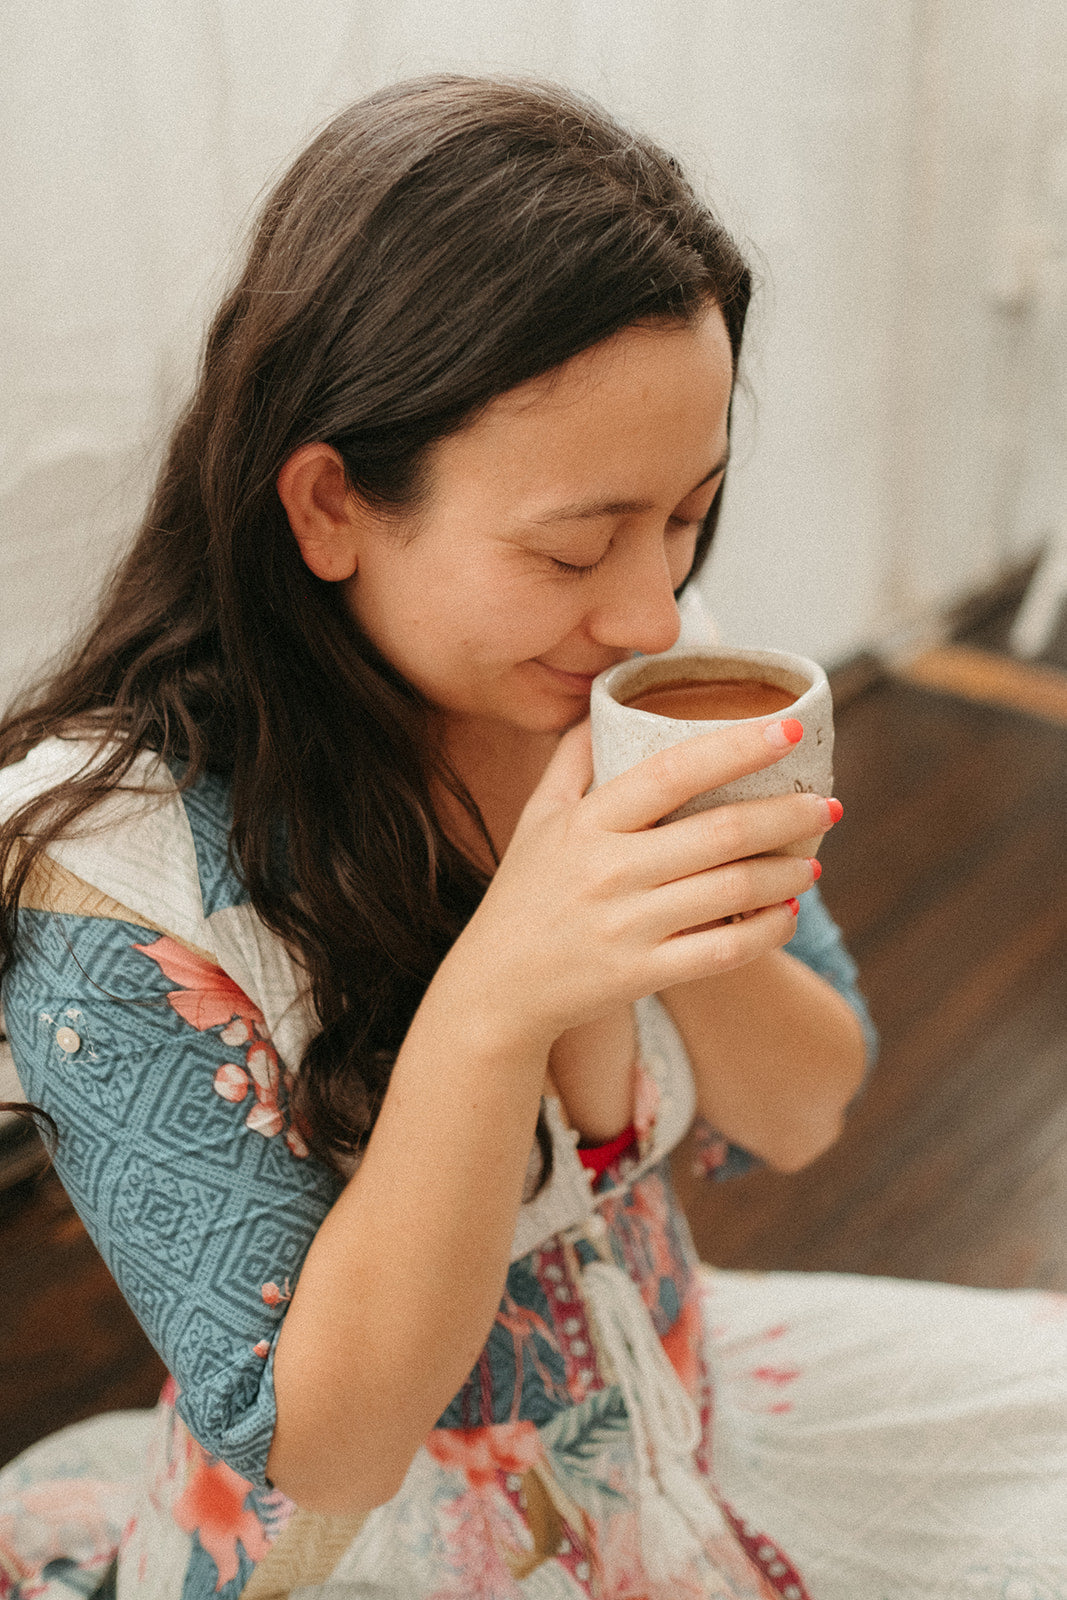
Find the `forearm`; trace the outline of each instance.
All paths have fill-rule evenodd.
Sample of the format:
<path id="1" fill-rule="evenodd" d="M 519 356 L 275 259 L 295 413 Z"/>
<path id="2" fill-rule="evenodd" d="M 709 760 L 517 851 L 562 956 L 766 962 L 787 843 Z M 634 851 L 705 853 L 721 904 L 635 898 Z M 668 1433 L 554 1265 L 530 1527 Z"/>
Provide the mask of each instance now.
<path id="1" fill-rule="evenodd" d="M 394 1492 L 419 1445 L 475 1364 L 499 1307 L 550 1048 L 563 1035 L 615 1012 L 630 1026 L 625 1010 L 641 996 L 686 984 L 676 997 L 680 1016 L 693 1016 L 693 1053 L 753 980 L 729 983 L 730 969 L 779 944 L 791 920 L 785 897 L 802 889 L 796 859 L 764 861 L 783 842 L 825 826 L 825 800 L 798 793 L 752 804 L 728 821 L 726 843 L 696 817 L 659 830 L 650 825 L 697 793 L 769 764 L 782 753 L 761 731 L 738 727 L 663 752 L 592 792 L 588 729 L 583 724 L 564 736 L 521 818 L 479 908 L 441 965 L 408 1032 L 361 1167 L 316 1233 L 276 1345 L 277 1420 L 267 1473 L 296 1502 L 320 1510 L 365 1510 Z M 593 1136 L 625 1117 L 632 1056 L 613 1024 L 603 1042 L 618 1063 L 610 1104 L 584 1095 L 578 1062 L 558 1061 Z M 725 1132 L 758 1133 L 750 1146 L 782 1165 L 791 1159 L 766 1138 L 742 1085 L 733 1085 L 733 1109 L 720 1097 Z M 759 912 L 725 928 L 717 925 L 740 892 Z M 744 1005 L 765 1041 L 766 1006 L 757 983 Z M 751 1076 L 765 1075 L 764 1101 L 774 1101 L 775 1075 L 752 1049 Z M 787 1089 L 796 1055 L 785 1050 L 775 1068 Z M 716 1060 L 700 1066 L 707 1087 L 715 1084 Z M 713 997 L 711 1030 L 703 1024 L 704 993 Z M 697 975 L 720 973 L 707 987 Z"/>
<path id="2" fill-rule="evenodd" d="M 550 1090 L 560 1095 L 570 1124 L 584 1140 L 603 1143 L 616 1136 L 634 1119 L 634 1073 L 637 1044 L 633 1005 L 615 1006 L 593 1021 L 565 1031 L 553 1044 L 549 1059 Z"/>
<path id="3" fill-rule="evenodd" d="M 845 1108 L 862 1084 L 866 1048 L 860 1025 L 852 1009 L 830 984 L 784 950 L 777 950 L 734 970 L 666 990 L 659 997 L 679 1029 L 694 1068 L 699 1112 L 727 1138 L 780 1170 L 793 1171 L 814 1159 L 837 1138 Z"/>
<path id="4" fill-rule="evenodd" d="M 275 1368 L 278 1420 L 267 1469 L 272 1481 L 300 1504 L 319 1511 L 366 1510 L 395 1492 L 417 1448 L 471 1370 L 489 1334 L 502 1293 L 545 1072 L 547 1046 L 497 1034 L 484 1009 L 463 1003 L 463 992 L 434 981 L 408 1032 L 362 1164 L 315 1236 L 278 1341 Z"/>

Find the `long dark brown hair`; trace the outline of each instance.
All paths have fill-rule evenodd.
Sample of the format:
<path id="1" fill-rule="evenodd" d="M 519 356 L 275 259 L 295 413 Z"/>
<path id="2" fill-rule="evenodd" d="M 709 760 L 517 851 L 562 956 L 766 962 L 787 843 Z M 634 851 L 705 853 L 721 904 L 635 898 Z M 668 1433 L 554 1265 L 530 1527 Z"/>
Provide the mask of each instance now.
<path id="1" fill-rule="evenodd" d="M 280 467 L 301 444 L 323 440 L 340 452 L 352 489 L 377 507 L 401 510 L 419 502 L 428 447 L 472 419 L 488 401 L 638 321 L 694 318 L 712 301 L 722 309 L 736 364 L 750 292 L 750 272 L 719 220 L 693 192 L 673 159 L 577 94 L 537 83 L 436 76 L 385 88 L 338 115 L 302 154 L 269 197 L 243 272 L 212 323 L 196 391 L 176 429 L 143 524 L 84 639 L 47 683 L 23 699 L 0 727 L 0 767 L 19 760 L 48 734 L 96 735 L 102 749 L 93 767 L 22 807 L 0 832 L 0 971 L 15 958 L 19 900 L 36 860 L 63 831 L 125 778 L 139 751 L 158 751 L 188 787 L 207 772 L 223 774 L 232 788 L 231 859 L 264 923 L 282 937 L 306 972 L 320 1029 L 308 1045 L 297 1081 L 297 1109 L 319 1154 L 359 1149 L 373 1121 L 393 1060 L 428 982 L 481 899 L 487 880 L 444 835 L 431 803 L 431 782 L 444 782 L 477 821 L 473 800 L 429 752 L 425 704 L 360 633 L 334 585 L 315 578 L 303 563 L 274 486 Z M 718 515 L 718 496 L 699 537 L 694 572 L 705 557 Z"/>

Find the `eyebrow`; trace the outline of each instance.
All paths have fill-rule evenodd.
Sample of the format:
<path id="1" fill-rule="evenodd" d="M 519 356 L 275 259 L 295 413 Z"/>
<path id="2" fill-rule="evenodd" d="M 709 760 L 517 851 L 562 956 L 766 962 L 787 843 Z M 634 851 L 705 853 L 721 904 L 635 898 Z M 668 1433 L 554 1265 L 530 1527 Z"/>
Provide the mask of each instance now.
<path id="1" fill-rule="evenodd" d="M 651 501 L 586 501 L 567 504 L 532 520 L 537 525 L 548 525 L 563 521 L 642 513 L 654 509 Z M 709 471 L 703 479 L 682 497 L 684 499 L 706 485 L 714 477 L 725 470 L 729 459 L 729 450 Z"/>

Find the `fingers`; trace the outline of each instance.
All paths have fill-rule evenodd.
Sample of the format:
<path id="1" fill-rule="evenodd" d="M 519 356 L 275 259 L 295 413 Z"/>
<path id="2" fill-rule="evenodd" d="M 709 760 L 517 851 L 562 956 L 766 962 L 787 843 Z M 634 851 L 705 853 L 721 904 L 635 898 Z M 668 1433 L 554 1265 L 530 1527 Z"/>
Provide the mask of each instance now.
<path id="1" fill-rule="evenodd" d="M 791 905 L 782 903 L 763 908 L 735 922 L 688 931 L 666 941 L 657 952 L 661 976 L 656 993 L 675 984 L 689 982 L 739 967 L 786 944 L 796 930 L 796 915 Z"/>
<path id="2" fill-rule="evenodd" d="M 655 753 L 592 792 L 602 825 L 623 832 L 646 829 L 693 797 L 773 764 L 798 742 L 804 730 L 796 719 L 769 719 L 763 722 L 746 721 L 718 728 Z"/>
<path id="3" fill-rule="evenodd" d="M 645 915 L 651 918 L 650 929 L 654 936 L 662 940 L 726 919 L 782 904 L 805 893 L 816 882 L 817 868 L 812 860 L 793 856 L 770 856 L 752 860 L 742 861 L 677 880 L 642 896 Z"/>
<path id="4" fill-rule="evenodd" d="M 710 809 L 646 832 L 641 838 L 641 881 L 650 888 L 725 863 L 782 851 L 798 840 L 811 839 L 825 832 L 840 813 L 840 804 L 812 794 L 790 794 L 734 803 Z"/>

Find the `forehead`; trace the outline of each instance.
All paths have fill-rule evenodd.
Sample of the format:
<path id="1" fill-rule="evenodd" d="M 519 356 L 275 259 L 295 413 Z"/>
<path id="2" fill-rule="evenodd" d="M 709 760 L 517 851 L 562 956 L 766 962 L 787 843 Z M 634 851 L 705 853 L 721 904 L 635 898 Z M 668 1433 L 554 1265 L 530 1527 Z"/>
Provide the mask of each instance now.
<path id="1" fill-rule="evenodd" d="M 469 426 L 436 445 L 429 461 L 434 494 L 493 501 L 533 511 L 542 502 L 600 493 L 608 500 L 676 498 L 701 481 L 725 449 L 728 409 L 733 378 L 731 348 L 722 315 L 714 305 L 692 322 L 629 327 L 547 373 L 492 400 Z"/>

